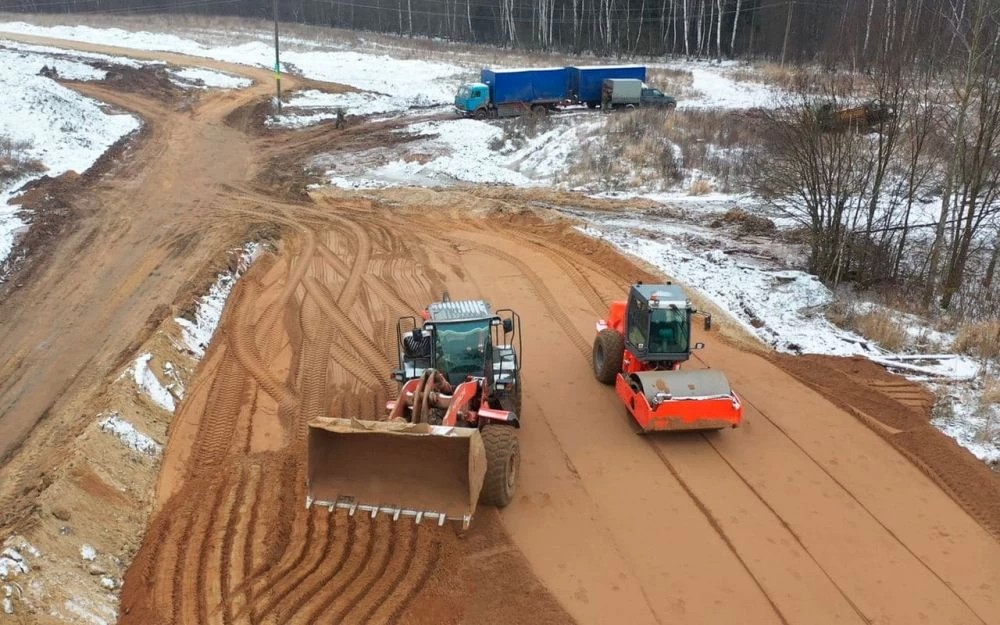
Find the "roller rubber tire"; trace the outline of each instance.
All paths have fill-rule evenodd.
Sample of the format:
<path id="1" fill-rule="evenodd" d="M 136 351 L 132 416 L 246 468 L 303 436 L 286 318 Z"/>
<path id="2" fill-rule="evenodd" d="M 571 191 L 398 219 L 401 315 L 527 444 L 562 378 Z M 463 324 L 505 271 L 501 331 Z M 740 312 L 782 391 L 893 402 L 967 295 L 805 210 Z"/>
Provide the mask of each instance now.
<path id="1" fill-rule="evenodd" d="M 505 508 L 513 498 L 516 488 L 520 462 L 520 455 L 516 429 L 506 425 L 487 425 L 482 428 L 481 433 L 485 448 L 487 463 L 485 479 L 480 496 L 480 503 Z"/>
<path id="2" fill-rule="evenodd" d="M 592 361 L 595 378 L 605 384 L 613 384 L 617 375 L 621 371 L 624 352 L 624 338 L 622 334 L 610 329 L 605 329 L 600 331 L 595 339 L 592 356 Z"/>

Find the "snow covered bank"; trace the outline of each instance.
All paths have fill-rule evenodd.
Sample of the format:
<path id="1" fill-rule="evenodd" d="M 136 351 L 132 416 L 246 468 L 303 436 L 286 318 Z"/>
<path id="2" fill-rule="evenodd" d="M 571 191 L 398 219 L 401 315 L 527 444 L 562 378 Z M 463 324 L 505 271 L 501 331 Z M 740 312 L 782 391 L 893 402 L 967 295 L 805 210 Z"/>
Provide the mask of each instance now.
<path id="1" fill-rule="evenodd" d="M 293 70 L 309 78 L 348 85 L 364 90 L 378 92 L 394 99 L 397 107 L 423 106 L 451 102 L 464 69 L 452 64 L 416 59 L 400 59 L 389 56 L 362 53 L 346 50 L 323 51 L 289 41 L 291 45 L 281 55 L 284 72 Z M 273 68 L 274 51 L 271 43 L 259 40 L 235 44 L 210 46 L 188 39 L 164 33 L 136 32 L 113 28 L 94 28 L 86 26 L 38 26 L 22 22 L 0 23 L 0 31 L 49 37 L 106 45 L 110 42 L 117 46 L 142 50 L 165 51 L 215 59 L 232 63 Z"/>
<path id="2" fill-rule="evenodd" d="M 727 65 L 713 65 L 689 62 L 678 64 L 668 64 L 667 68 L 689 71 L 693 76 L 692 89 L 699 94 L 695 98 L 678 99 L 678 109 L 705 108 L 724 110 L 759 108 L 772 108 L 779 105 L 782 97 L 787 95 L 783 90 L 758 83 L 751 83 L 736 81 L 727 75 Z"/>
<path id="3" fill-rule="evenodd" d="M 592 113 L 566 114 L 550 120 L 532 136 L 517 136 L 503 125 L 519 123 L 460 119 L 416 123 L 400 131 L 417 135 L 421 139 L 400 145 L 395 151 L 382 148 L 351 155 L 351 159 L 338 159 L 327 173 L 330 183 L 341 188 L 377 188 L 395 186 L 441 186 L 461 183 L 496 184 L 529 187 L 556 183 L 569 169 L 582 141 L 597 126 L 605 122 L 605 117 Z M 319 165 L 332 163 L 318 158 Z"/>
<path id="4" fill-rule="evenodd" d="M 310 125 L 337 118 L 337 108 L 343 109 L 345 115 L 359 116 L 401 112 L 409 109 L 409 104 L 393 96 L 366 92 L 326 93 L 315 90 L 309 90 L 295 93 L 283 107 L 283 114 L 269 119 L 268 125 L 286 128 L 296 128 Z"/>
<path id="5" fill-rule="evenodd" d="M 199 359 L 203 357 L 219 322 L 226 302 L 233 287 L 241 275 L 253 262 L 263 250 L 263 246 L 255 242 L 249 242 L 242 248 L 235 271 L 220 273 L 216 281 L 205 295 L 199 298 L 194 314 L 194 321 L 179 317 L 174 320 L 182 329 L 182 336 L 186 347 Z"/>
<path id="6" fill-rule="evenodd" d="M 184 68 L 170 72 L 173 81 L 180 86 L 185 87 L 228 89 L 240 89 L 248 87 L 253 83 L 249 79 L 220 72 L 198 68 Z"/>
<path id="7" fill-rule="evenodd" d="M 41 162 L 45 168 L 44 174 L 55 177 L 68 171 L 85 172 L 111 146 L 124 136 L 138 129 L 142 122 L 128 114 L 110 114 L 96 101 L 86 98 L 48 78 L 37 75 L 43 66 L 55 66 L 62 77 L 80 79 L 103 79 L 103 72 L 83 63 L 65 60 L 57 60 L 37 54 L 0 48 L 0 105 L 5 113 L 0 118 L 0 134 L 13 140 L 30 142 L 32 147 L 27 150 L 28 156 Z M 20 188 L 38 173 L 9 182 L 0 189 L 0 262 L 9 255 L 16 233 L 26 225 L 17 214 L 18 208 L 7 204 Z"/>
<path id="8" fill-rule="evenodd" d="M 139 453 L 155 456 L 161 455 L 163 447 L 150 437 L 138 431 L 134 425 L 125 420 L 117 413 L 112 413 L 99 421 L 99 426 L 102 431 L 109 433 L 117 438 L 128 448 Z"/>

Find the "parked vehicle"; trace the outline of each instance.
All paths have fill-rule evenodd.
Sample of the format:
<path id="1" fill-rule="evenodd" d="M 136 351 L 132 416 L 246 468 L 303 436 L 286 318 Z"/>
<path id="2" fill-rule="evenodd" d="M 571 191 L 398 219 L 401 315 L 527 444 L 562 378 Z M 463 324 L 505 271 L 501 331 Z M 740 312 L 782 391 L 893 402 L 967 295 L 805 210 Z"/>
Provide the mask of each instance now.
<path id="1" fill-rule="evenodd" d="M 570 67 L 570 93 L 576 101 L 591 108 L 595 108 L 601 105 L 603 82 L 608 79 L 635 79 L 644 83 L 646 79 L 646 67 L 637 65 L 622 65 L 620 66 L 578 66 Z"/>
<path id="2" fill-rule="evenodd" d="M 509 117 L 529 113 L 543 115 L 561 105 L 570 103 L 569 80 L 570 68 L 552 68 L 495 70 L 484 68 L 481 72 L 480 82 L 461 86 L 455 99 L 455 106 L 463 114 L 480 119 L 488 117 Z"/>
<path id="3" fill-rule="evenodd" d="M 676 107 L 676 99 L 671 96 L 667 96 L 657 89 L 651 88 L 642 81 L 637 79 L 604 79 L 601 104 L 603 109 L 647 107 L 662 108 L 667 108 L 671 109 Z"/>
<path id="4" fill-rule="evenodd" d="M 834 102 L 824 102 L 814 109 L 815 120 L 820 129 L 824 131 L 839 131 L 853 129 L 862 132 L 875 130 L 894 119 L 895 111 L 883 102 L 879 100 L 870 100 L 859 105 L 839 108 Z"/>
<path id="5" fill-rule="evenodd" d="M 479 82 L 461 85 L 455 98 L 455 108 L 463 115 L 479 119 L 516 116 L 524 114 L 544 115 L 565 106 L 584 105 L 593 108 L 603 103 L 603 91 L 607 80 L 630 81 L 628 89 L 636 90 L 634 97 L 611 96 L 610 106 L 675 106 L 675 99 L 645 85 L 646 70 L 645 66 L 613 66 L 587 66 L 552 68 L 497 70 L 486 68 L 482 70 Z"/>

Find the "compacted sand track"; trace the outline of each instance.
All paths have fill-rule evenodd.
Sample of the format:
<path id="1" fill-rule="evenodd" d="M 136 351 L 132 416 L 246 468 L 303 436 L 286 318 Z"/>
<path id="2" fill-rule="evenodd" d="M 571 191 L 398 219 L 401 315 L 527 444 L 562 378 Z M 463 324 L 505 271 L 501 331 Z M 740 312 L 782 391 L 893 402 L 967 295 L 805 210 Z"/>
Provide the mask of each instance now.
<path id="1" fill-rule="evenodd" d="M 542 237 L 461 221 L 442 209 L 382 208 L 375 202 L 341 199 L 267 209 L 294 232 L 281 254 L 259 261 L 234 292 L 213 349 L 202 365 L 194 391 L 181 409 L 169 444 L 158 493 L 162 508 L 126 582 L 127 622 L 273 622 L 420 622 L 442 605 L 461 623 L 487 620 L 479 594 L 467 595 L 450 583 L 462 569 L 496 582 L 498 562 L 525 567 L 509 550 L 518 547 L 533 570 L 579 623 L 862 623 L 871 622 L 996 623 L 1000 617 L 1000 549 L 992 536 L 872 430 L 765 359 L 712 339 L 696 367 L 722 363 L 747 401 L 747 425 L 738 431 L 643 438 L 633 433 L 611 390 L 594 382 L 589 371 L 589 340 L 599 308 L 642 272 L 558 227 L 520 227 L 548 233 Z M 453 532 L 304 510 L 303 422 L 318 413 L 373 418 L 394 389 L 385 374 L 394 355 L 393 323 L 446 289 L 455 297 L 483 297 L 518 310 L 525 322 L 525 381 L 522 484 L 518 500 L 499 516 L 511 538 L 496 535 L 496 514 L 485 510 L 466 539 L 456 539 Z M 492 616 L 498 622 L 552 622 L 520 611 L 524 607 L 501 601 Z M 485 534 L 498 542 L 484 555 L 467 548 Z"/>
<path id="2" fill-rule="evenodd" d="M 28 428 L 45 402 L 66 401 L 63 393 L 24 385 L 47 374 L 113 360 L 157 303 L 172 296 L 216 246 L 262 223 L 281 230 L 279 249 L 258 259 L 234 290 L 215 338 L 175 417 L 163 460 L 153 517 L 122 589 L 122 623 L 428 623 L 796 623 L 1000 624 L 1000 546 L 981 513 L 973 517 L 886 441 L 887 415 L 865 415 L 829 401 L 777 362 L 719 339 L 715 332 L 697 337 L 709 345 L 691 365 L 723 368 L 746 401 L 746 424 L 736 431 L 636 437 L 613 391 L 592 379 L 589 360 L 595 320 L 632 280 L 655 278 L 603 245 L 584 238 L 562 222 L 542 222 L 518 198 L 474 197 L 474 191 L 385 192 L 371 198 L 339 194 L 295 202 L 260 184 L 265 161 L 312 149 L 324 135 L 255 139 L 221 121 L 251 106 L 263 93 L 221 96 L 202 104 L 191 122 L 145 100 L 92 89 L 92 93 L 147 112 L 157 120 L 130 178 L 87 192 L 84 198 L 121 197 L 106 214 L 95 208 L 86 227 L 123 223 L 100 254 L 84 244 L 86 228 L 56 248 L 49 272 L 6 306 L 63 296 L 83 318 L 71 324 L 55 304 L 42 321 L 80 343 L 67 364 L 5 340 L 3 356 L 19 374 L 0 390 L 14 427 Z M 524 381 L 521 484 L 517 499 L 502 513 L 482 508 L 469 532 L 304 509 L 304 422 L 316 415 L 377 417 L 396 387 L 388 375 L 395 358 L 395 319 L 418 310 L 446 289 L 455 298 L 480 297 L 520 312 L 524 325 Z M 154 186 L 155 168 L 181 163 L 205 131 L 236 162 L 220 160 L 219 180 L 190 172 L 190 194 L 159 211 L 145 199 L 132 211 L 126 195 L 164 197 L 177 178 Z M 99 274 L 71 289 L 52 273 L 79 255 L 101 259 L 119 287 L 110 301 L 87 311 L 88 300 L 105 294 Z M 11 338 L 30 321 L 17 316 L 0 327 Z M 107 340 L 98 330 L 117 318 L 122 332 Z M 179 260 L 169 272 L 157 268 L 170 249 Z M 377 131 L 353 139 L 377 142 Z"/>

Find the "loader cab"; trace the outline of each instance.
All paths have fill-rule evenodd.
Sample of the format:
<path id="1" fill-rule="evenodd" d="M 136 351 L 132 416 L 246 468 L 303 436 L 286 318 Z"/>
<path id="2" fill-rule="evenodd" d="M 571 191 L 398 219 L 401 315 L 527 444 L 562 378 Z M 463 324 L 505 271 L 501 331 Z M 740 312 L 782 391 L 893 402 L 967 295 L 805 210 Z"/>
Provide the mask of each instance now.
<path id="1" fill-rule="evenodd" d="M 433 368 L 444 373 L 450 384 L 455 385 L 463 382 L 469 377 L 483 378 L 500 394 L 517 389 L 521 344 L 519 315 L 508 308 L 492 311 L 487 303 L 481 300 L 454 301 L 445 299 L 428 306 L 422 325 L 415 317 L 404 317 L 397 323 L 397 335 L 399 350 L 399 367 L 394 376 L 400 384 L 421 376 L 425 369 Z"/>
<path id="2" fill-rule="evenodd" d="M 647 285 L 637 284 L 631 288 L 627 304 L 625 324 L 625 342 L 629 351 L 642 361 L 679 362 L 686 361 L 690 356 L 691 318 L 695 311 L 681 288 L 673 285 Z"/>

